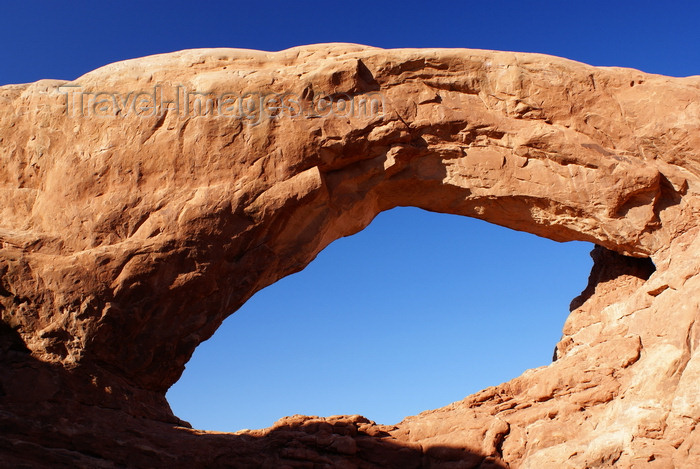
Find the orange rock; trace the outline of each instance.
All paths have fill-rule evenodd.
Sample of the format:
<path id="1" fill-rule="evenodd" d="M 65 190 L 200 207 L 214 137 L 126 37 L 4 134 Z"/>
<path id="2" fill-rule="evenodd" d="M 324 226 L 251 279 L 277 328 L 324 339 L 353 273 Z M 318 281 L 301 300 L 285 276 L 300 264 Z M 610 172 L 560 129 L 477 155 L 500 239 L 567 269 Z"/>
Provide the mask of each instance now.
<path id="1" fill-rule="evenodd" d="M 0 454 L 8 465 L 42 467 L 314 467 L 519 467 L 523 468 L 640 467 L 700 467 L 698 432 L 700 245 L 697 239 L 700 183 L 700 77 L 672 78 L 618 68 L 599 68 L 545 55 L 454 49 L 385 50 L 355 45 L 334 44 L 303 47 L 274 53 L 227 49 L 190 50 L 110 64 L 70 82 L 52 80 L 0 87 L 0 348 L 2 363 L 0 379 Z M 474 217 L 559 241 L 580 240 L 597 243 L 589 286 L 574 303 L 553 363 L 441 409 L 407 418 L 395 427 L 378 426 L 360 416 L 327 418 L 291 417 L 269 429 L 228 434 L 190 430 L 172 414 L 164 397 L 196 347 L 256 291 L 305 266 L 331 241 L 364 229 L 380 211 L 403 205 Z"/>

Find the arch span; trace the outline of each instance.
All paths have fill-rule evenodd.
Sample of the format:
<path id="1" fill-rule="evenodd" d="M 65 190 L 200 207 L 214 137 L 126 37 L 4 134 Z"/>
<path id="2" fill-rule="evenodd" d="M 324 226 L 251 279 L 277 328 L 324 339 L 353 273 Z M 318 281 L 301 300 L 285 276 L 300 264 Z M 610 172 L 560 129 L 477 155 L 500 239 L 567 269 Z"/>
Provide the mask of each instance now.
<path id="1" fill-rule="evenodd" d="M 624 369 L 638 362 L 642 343 L 649 356 L 661 342 L 678 353 L 680 362 L 689 363 L 695 330 L 687 309 L 665 311 L 669 296 L 693 298 L 694 261 L 687 254 L 695 243 L 700 136 L 699 78 L 668 78 L 626 69 L 598 68 L 549 56 L 472 50 L 388 50 L 337 44 L 297 48 L 275 53 L 224 49 L 186 51 L 111 64 L 68 83 L 51 80 L 1 87 L 0 206 L 0 302 L 3 321 L 32 357 L 73 382 L 78 402 L 174 422 L 163 394 L 179 376 L 194 348 L 257 290 L 307 265 L 330 241 L 362 230 L 381 211 L 403 205 L 468 216 L 560 241 L 585 240 L 624 255 L 653 258 L 659 268 L 649 292 L 640 293 L 644 280 L 621 272 L 608 287 L 600 285 L 567 324 L 561 357 L 585 354 L 577 362 L 561 360 L 537 377 L 536 392 L 522 387 L 532 376 L 476 398 L 493 403 L 507 394 L 539 403 L 556 398 L 559 385 L 585 390 L 579 371 L 589 365 L 595 384 L 608 383 L 608 391 L 588 397 L 598 403 L 609 402 L 631 383 L 604 373 L 608 368 Z M 381 95 L 373 113 L 318 115 L 320 99 L 357 99 Z M 529 455 L 502 443 L 512 423 L 489 417 L 487 452 L 516 460 Z M 235 92 L 240 102 L 253 103 L 244 116 L 215 115 Z M 681 378 L 684 369 L 661 375 L 677 377 L 663 385 L 681 394 L 689 392 Z M 655 310 L 678 315 L 671 330 L 659 322 Z M 678 407 L 673 427 L 683 435 L 686 409 Z M 120 101 L 142 92 L 139 107 L 120 107 Z M 629 452 L 629 438 L 607 452 Z M 430 437 L 415 425 L 410 438 Z M 299 98 L 288 108 L 273 99 Z M 615 346 L 611 359 L 602 351 Z M 630 296 L 636 303 L 617 304 Z M 554 379 L 558 369 L 568 378 Z"/>

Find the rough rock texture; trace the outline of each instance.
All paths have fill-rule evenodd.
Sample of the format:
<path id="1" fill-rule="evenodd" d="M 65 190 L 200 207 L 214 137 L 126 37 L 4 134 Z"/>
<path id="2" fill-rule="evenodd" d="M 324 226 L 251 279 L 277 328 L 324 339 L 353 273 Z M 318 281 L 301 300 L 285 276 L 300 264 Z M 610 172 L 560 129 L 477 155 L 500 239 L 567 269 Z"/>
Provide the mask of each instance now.
<path id="1" fill-rule="evenodd" d="M 0 461 L 11 467 L 440 467 L 583 468 L 587 467 L 700 468 L 698 316 L 700 296 L 700 241 L 697 237 L 700 182 L 700 77 L 672 78 L 616 68 L 599 68 L 544 55 L 468 50 L 385 50 L 353 45 L 318 45 L 273 53 L 227 49 L 193 50 L 121 62 L 98 69 L 70 83 L 49 80 L 0 88 Z M 474 217 L 559 241 L 582 240 L 597 243 L 588 288 L 575 300 L 553 363 L 444 408 L 407 418 L 395 427 L 378 426 L 360 417 L 287 417 L 270 429 L 226 434 L 193 430 L 173 416 L 164 397 L 196 347 L 256 291 L 305 266 L 331 241 L 363 229 L 381 211 L 403 205 Z M 59 85 L 79 86 L 83 92 L 137 93 L 182 86 L 191 91 L 218 93 L 294 93 L 302 110 L 318 105 L 323 93 L 335 99 L 381 93 L 382 113 L 253 119 L 183 114 L 172 108 L 149 117 L 133 115 L 125 105 L 117 116 L 73 116 Z M 112 113 L 118 106 L 101 103 L 88 111 Z"/>

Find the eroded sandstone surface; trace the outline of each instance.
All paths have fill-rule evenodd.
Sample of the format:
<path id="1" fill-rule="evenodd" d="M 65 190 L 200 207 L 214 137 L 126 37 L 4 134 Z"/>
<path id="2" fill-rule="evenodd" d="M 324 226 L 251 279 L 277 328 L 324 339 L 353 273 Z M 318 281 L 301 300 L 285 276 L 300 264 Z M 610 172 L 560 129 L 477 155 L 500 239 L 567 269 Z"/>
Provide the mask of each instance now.
<path id="1" fill-rule="evenodd" d="M 700 297 L 699 197 L 700 185 L 700 77 L 673 78 L 617 68 L 600 68 L 544 55 L 471 50 L 388 50 L 345 44 L 300 47 L 275 53 L 228 49 L 191 50 L 114 63 L 69 82 L 50 80 L 0 87 L 0 457 L 7 467 L 409 467 L 481 468 L 700 467 L 698 316 Z M 173 415 L 164 397 L 196 347 L 256 291 L 304 267 L 331 241 L 363 230 L 379 212 L 398 206 L 416 206 L 429 210 L 475 217 L 558 241 L 583 240 L 597 244 L 589 285 L 574 302 L 552 363 L 444 408 L 409 417 L 395 426 L 377 425 L 360 416 L 287 417 L 269 429 L 226 434 L 194 430 Z"/>

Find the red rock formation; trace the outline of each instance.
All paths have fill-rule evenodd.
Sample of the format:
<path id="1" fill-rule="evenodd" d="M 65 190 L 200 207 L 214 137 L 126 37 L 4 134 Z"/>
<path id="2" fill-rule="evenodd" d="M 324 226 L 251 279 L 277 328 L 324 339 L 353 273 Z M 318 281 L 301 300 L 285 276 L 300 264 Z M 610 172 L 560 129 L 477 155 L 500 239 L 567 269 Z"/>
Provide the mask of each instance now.
<path id="1" fill-rule="evenodd" d="M 700 171 L 700 77 L 668 78 L 627 69 L 599 68 L 543 55 L 467 50 L 385 50 L 352 45 L 318 45 L 274 53 L 224 49 L 193 50 L 121 62 L 98 69 L 70 83 L 52 80 L 0 87 L 0 355 L 0 454 L 8 466 L 21 467 L 506 467 L 535 468 L 632 467 L 699 467 L 698 338 L 700 243 L 697 239 Z M 307 265 L 329 242 L 363 229 L 381 211 L 404 205 L 478 218 L 559 241 L 582 240 L 597 243 L 589 286 L 574 303 L 553 363 L 443 408 L 408 418 L 395 427 L 378 426 L 360 417 L 286 418 L 270 429 L 226 434 L 190 430 L 172 414 L 164 397 L 198 344 L 256 291 Z M 354 103 L 353 113 L 341 108 L 340 99 Z"/>

